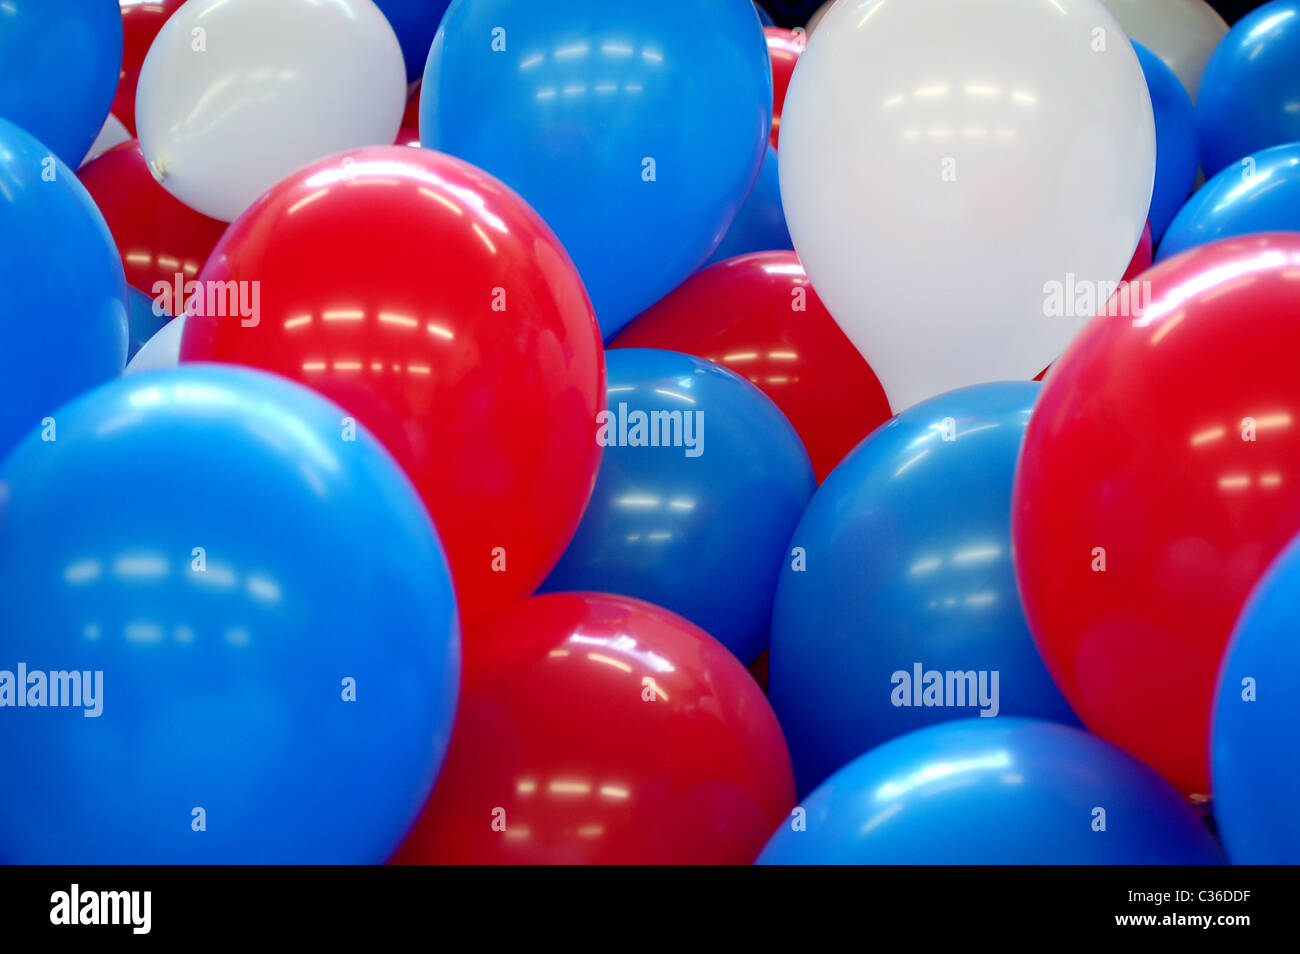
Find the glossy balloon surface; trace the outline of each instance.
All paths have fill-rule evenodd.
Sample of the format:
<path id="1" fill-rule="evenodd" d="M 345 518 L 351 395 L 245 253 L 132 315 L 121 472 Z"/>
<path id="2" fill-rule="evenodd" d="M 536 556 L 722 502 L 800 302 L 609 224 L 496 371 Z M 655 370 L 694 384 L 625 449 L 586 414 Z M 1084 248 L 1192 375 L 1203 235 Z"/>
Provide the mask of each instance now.
<path id="1" fill-rule="evenodd" d="M 119 0 L 124 38 L 124 48 L 118 85 L 111 111 L 126 127 L 131 136 L 135 136 L 135 103 L 140 69 L 151 45 L 165 22 L 186 0 Z"/>
<path id="2" fill-rule="evenodd" d="M 778 158 L 775 148 L 769 146 L 757 181 L 723 239 L 706 264 L 712 264 L 747 253 L 774 250 L 793 250 L 792 242 L 785 220 L 780 194 Z"/>
<path id="3" fill-rule="evenodd" d="M 133 360 L 146 343 L 158 333 L 172 317 L 165 312 L 159 315 L 154 298 L 133 287 L 128 287 L 128 314 L 129 334 L 128 363 Z"/>
<path id="4" fill-rule="evenodd" d="M 769 140 L 772 147 L 778 147 L 781 113 L 789 83 L 799 56 L 806 44 L 806 35 L 774 26 L 765 26 L 764 31 L 766 38 L 771 65 L 773 84 L 773 113 Z"/>
<path id="5" fill-rule="evenodd" d="M 1228 31 L 1228 25 L 1207 0 L 1102 0 L 1128 36 L 1154 52 L 1179 79 L 1188 95 L 1195 101 L 1206 62 L 1217 45 Z"/>
<path id="6" fill-rule="evenodd" d="M 1148 221 L 1157 242 L 1193 190 L 1199 164 L 1199 150 L 1195 110 L 1183 87 L 1171 70 L 1148 49 L 1135 43 L 1135 48 L 1146 79 L 1153 108 L 1157 146 L 1157 162 Z"/>

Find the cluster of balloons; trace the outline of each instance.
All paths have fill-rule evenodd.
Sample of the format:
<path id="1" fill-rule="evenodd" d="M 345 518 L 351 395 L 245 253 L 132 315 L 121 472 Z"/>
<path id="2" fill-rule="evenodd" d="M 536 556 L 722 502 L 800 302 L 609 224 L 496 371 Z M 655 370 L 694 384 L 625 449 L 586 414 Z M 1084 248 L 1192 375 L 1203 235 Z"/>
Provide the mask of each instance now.
<path id="1" fill-rule="evenodd" d="M 1204 0 L 837 0 L 791 31 L 748 0 L 551 0 L 7 0 L 0 25 L 0 778 L 0 862 L 1197 863 L 1299 861 L 1300 673 L 1300 388 L 1290 362 L 1300 339 L 1300 0 L 1270 0 L 1230 28 Z"/>

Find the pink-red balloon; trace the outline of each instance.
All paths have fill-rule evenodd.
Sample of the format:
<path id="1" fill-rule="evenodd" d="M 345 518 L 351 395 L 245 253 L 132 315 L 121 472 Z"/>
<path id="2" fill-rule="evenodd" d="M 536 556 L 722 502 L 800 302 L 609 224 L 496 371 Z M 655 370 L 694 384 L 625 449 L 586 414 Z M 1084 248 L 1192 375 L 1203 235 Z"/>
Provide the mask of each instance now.
<path id="1" fill-rule="evenodd" d="M 153 41 L 168 18 L 183 4 L 184 0 L 119 0 L 122 16 L 124 47 L 118 87 L 111 111 L 123 124 L 132 136 L 136 136 L 135 115 L 135 101 L 140 68 Z"/>
<path id="2" fill-rule="evenodd" d="M 1145 225 L 1138 246 L 1121 280 L 1126 281 L 1131 281 L 1148 268 L 1152 264 L 1153 248 L 1153 241 L 1151 228 L 1149 220 Z"/>
<path id="3" fill-rule="evenodd" d="M 773 84 L 773 110 L 769 141 L 773 147 L 777 147 L 778 143 L 782 109 L 785 97 L 797 60 L 806 43 L 807 37 L 802 31 L 798 33 L 784 28 L 770 26 L 764 28 L 771 65 Z"/>

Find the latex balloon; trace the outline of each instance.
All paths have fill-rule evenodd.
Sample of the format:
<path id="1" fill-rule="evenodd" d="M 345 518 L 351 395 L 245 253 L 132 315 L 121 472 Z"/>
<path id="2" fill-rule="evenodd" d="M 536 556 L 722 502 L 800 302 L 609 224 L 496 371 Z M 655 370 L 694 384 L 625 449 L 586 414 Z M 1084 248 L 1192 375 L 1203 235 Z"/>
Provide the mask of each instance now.
<path id="1" fill-rule="evenodd" d="M 992 380 L 1030 378 L 1057 356 L 1088 316 L 1049 312 L 1049 286 L 1117 283 L 1137 246 L 1149 208 L 1155 164 L 1155 137 L 1149 96 L 1134 50 L 1097 0 L 999 0 L 973 5 L 962 0 L 844 0 L 831 8 L 803 52 L 785 100 L 780 151 L 781 194 L 794 246 L 830 313 L 876 371 L 895 411 L 956 387 Z M 1098 48 L 1098 28 L 1111 40 Z"/>
<path id="2" fill-rule="evenodd" d="M 700 271 L 630 324 L 609 347 L 659 348 L 692 354 L 727 367 L 755 385 L 777 404 L 801 437 L 819 481 L 868 433 L 890 417 L 889 405 L 874 374 L 833 321 L 810 285 L 794 252 L 773 251 L 742 256 Z"/>
<path id="3" fill-rule="evenodd" d="M 404 61 L 408 81 L 415 80 L 421 76 L 438 26 L 452 0 L 375 0 L 376 4 L 388 19 L 399 41 Z"/>
<path id="4" fill-rule="evenodd" d="M 801 803 L 806 829 L 795 831 L 788 822 L 776 831 L 758 859 L 758 864 L 1222 864 L 1222 853 L 1196 811 L 1149 768 L 1112 746 L 1079 730 L 1025 718 L 965 719 L 934 726 L 895 739 L 850 763 Z"/>
<path id="5" fill-rule="evenodd" d="M 165 22 L 185 1 L 179 0 L 119 0 L 124 37 L 124 48 L 117 90 L 111 109 L 121 120 L 129 132 L 128 139 L 136 135 L 135 106 L 139 72 L 151 45 Z"/>
<path id="6" fill-rule="evenodd" d="M 699 358 L 664 350 L 622 348 L 607 352 L 608 410 L 599 415 L 596 439 L 606 448 L 593 495 L 570 545 L 542 587 L 546 591 L 603 589 L 651 601 L 682 615 L 711 634 L 748 666 L 766 649 L 774 590 L 790 536 L 815 487 L 812 469 L 797 434 L 773 402 L 737 374 Z"/>
<path id="7" fill-rule="evenodd" d="M 348 148 L 393 142 L 406 101 L 406 84 L 400 49 L 390 25 L 371 0 L 279 0 L 271 5 L 258 0 L 191 0 L 164 24 L 141 67 L 136 108 L 139 138 L 153 174 L 179 201 L 208 216 L 230 222 L 280 179 L 313 160 Z"/>
<path id="8" fill-rule="evenodd" d="M 110 111 L 122 56 L 123 43 L 122 22 L 116 0 L 6 0 L 0 12 L 0 116 L 19 126 L 44 143 L 69 167 L 76 168 L 89 150 Z"/>
<path id="9" fill-rule="evenodd" d="M 725 236 L 706 264 L 712 264 L 746 253 L 772 250 L 793 249 L 792 241 L 786 224 L 780 196 L 778 160 L 776 150 L 769 145 L 759 178 L 752 191 L 729 228 Z"/>
<path id="10" fill-rule="evenodd" d="M 448 552 L 464 619 L 532 592 L 557 560 L 577 525 L 598 471 L 597 414 L 604 401 L 603 361 L 598 329 L 578 275 L 559 242 L 535 213 L 499 181 L 460 160 L 427 150 L 388 145 L 350 152 L 306 166 L 281 182 L 225 233 L 199 278 L 207 307 L 187 317 L 181 359 L 230 361 L 261 367 L 307 384 L 344 406 L 379 437 L 405 468 L 432 513 Z M 225 293 L 234 288 L 241 294 L 238 310 Z"/>
<path id="11" fill-rule="evenodd" d="M 1209 176 L 1247 155 L 1272 146 L 1300 140 L 1300 0 L 1274 0 L 1263 5 L 1236 23 L 1213 53 L 1206 66 L 1197 107 L 1201 141 L 1202 164 Z"/>
<path id="12" fill-rule="evenodd" d="M 1138 319 L 1098 316 L 1053 367 L 1028 428 L 1013 497 L 1013 536 L 1017 575 L 1032 632 L 1058 685 L 1088 727 L 1154 766 L 1186 793 L 1206 794 L 1211 697 L 1225 642 L 1246 596 L 1271 559 L 1300 527 L 1300 447 L 1293 437 L 1300 418 L 1300 386 L 1291 357 L 1300 346 L 1300 299 L 1295 295 L 1300 233 L 1272 233 L 1214 242 L 1163 262 L 1143 274 L 1147 301 Z"/>
<path id="13" fill-rule="evenodd" d="M 818 7 L 809 19 L 806 27 L 807 33 L 811 35 L 818 27 L 826 14 L 837 0 L 825 0 L 827 1 Z"/>
<path id="14" fill-rule="evenodd" d="M 129 284 L 154 296 L 165 296 L 168 313 L 180 313 L 186 296 L 184 285 L 195 280 L 227 224 L 203 215 L 180 202 L 154 179 L 139 143 L 132 139 L 83 167 L 78 174 L 111 228 Z"/>
<path id="15" fill-rule="evenodd" d="M 128 287 L 128 314 L 129 332 L 128 365 L 148 341 L 152 339 L 173 317 L 156 307 L 154 299 L 134 287 Z"/>
<path id="16" fill-rule="evenodd" d="M 120 120 L 110 113 L 96 138 L 79 167 L 79 170 L 104 153 L 118 145 L 130 141 L 132 137 Z"/>
<path id="17" fill-rule="evenodd" d="M 179 362 L 180 347 L 186 318 L 182 315 L 169 321 L 142 345 L 137 353 L 128 363 L 123 373 L 129 375 L 175 367 Z"/>
<path id="18" fill-rule="evenodd" d="M 749 0 L 690 0 L 675 4 L 672 17 L 654 0 L 551 0 L 476 0 L 449 8 L 431 50 L 424 78 L 420 129 L 423 146 L 457 155 L 485 169 L 519 192 L 551 225 L 572 256 L 587 287 L 606 339 L 699 268 L 720 242 L 758 177 L 769 130 L 772 96 L 769 60 L 759 21 Z"/>
<path id="19" fill-rule="evenodd" d="M 418 130 L 422 83 L 421 79 L 416 79 L 411 85 L 406 107 L 401 122 L 402 129 L 410 128 Z"/>
<path id="20" fill-rule="evenodd" d="M 807 37 L 806 33 L 770 26 L 764 29 L 770 59 L 773 83 L 773 111 L 771 124 L 770 143 L 774 148 L 778 145 L 781 113 L 789 82 L 799 56 L 805 46 Z"/>
<path id="21" fill-rule="evenodd" d="M 70 398 L 120 374 L 128 348 L 126 288 L 121 265 L 103 218 L 73 172 L 27 132 L 0 118 L 0 422 L 0 460 L 24 434 L 41 426 L 45 417 Z"/>
<path id="22" fill-rule="evenodd" d="M 1204 0 L 1102 0 L 1128 36 L 1154 52 L 1178 77 L 1190 98 L 1195 102 L 1202 72 L 1214 48 L 1228 31 L 1227 22 Z"/>
<path id="23" fill-rule="evenodd" d="M 331 862 L 374 863 L 387 857 L 418 812 L 442 761 L 454 712 L 459 661 L 454 599 L 438 538 L 416 494 L 388 454 L 363 429 L 341 440 L 343 410 L 291 382 L 249 370 L 208 366 L 119 379 L 57 411 L 58 441 L 30 435 L 0 467 L 0 571 L 7 593 L 0 605 L 0 657 L 27 670 L 0 674 L 0 700 L 24 693 L 26 706 L 4 711 L 10 729 L 0 738 L 0 802 L 0 859 L 20 864 Z M 71 672 L 78 681 L 45 681 L 50 672 Z M 106 506 L 104 488 L 122 488 Z"/>
<path id="24" fill-rule="evenodd" d="M 774 22 L 773 18 L 763 6 L 756 2 L 753 2 L 754 9 L 762 25 L 766 28 L 772 26 Z"/>
<path id="25" fill-rule="evenodd" d="M 599 594 L 557 594 L 518 602 L 469 633 L 461 703 L 445 768 L 424 813 L 394 860 L 403 863 L 749 863 L 794 802 L 789 760 L 779 725 L 760 689 L 743 667 L 710 636 L 676 615 L 641 601 Z"/>
<path id="26" fill-rule="evenodd" d="M 1187 249 L 1226 237 L 1268 231 L 1300 231 L 1300 141 L 1262 150 L 1222 170 L 1196 192 L 1176 216 L 1158 249 L 1157 260 L 1163 260 Z"/>
<path id="27" fill-rule="evenodd" d="M 1157 161 L 1148 221 L 1154 238 L 1158 241 L 1192 191 L 1197 176 L 1199 157 L 1195 110 L 1179 80 L 1159 58 L 1140 44 L 1133 43 L 1146 79 L 1153 107 L 1157 146 Z"/>
<path id="28" fill-rule="evenodd" d="M 1017 591 L 1011 554 L 1011 489 L 1018 450 L 1040 385 L 1028 381 L 979 385 L 935 397 L 899 415 L 867 437 L 836 469 L 817 492 L 790 539 L 791 552 L 807 554 L 783 566 L 773 616 L 769 675 L 772 701 L 791 747 L 799 792 L 807 792 L 854 757 L 894 737 L 936 722 L 969 717 L 1031 716 L 1077 723 L 1050 677 L 1029 633 Z"/>
<path id="29" fill-rule="evenodd" d="M 1212 763 L 1216 821 L 1231 860 L 1245 864 L 1300 864 L 1300 824 L 1295 811 L 1295 795 L 1300 789 L 1300 740 L 1294 728 L 1300 723 L 1300 643 L 1296 638 L 1295 622 L 1300 616 L 1300 546 L 1294 540 L 1278 557 L 1245 606 L 1228 647 L 1217 688 L 1213 729 Z"/>
<path id="30" fill-rule="evenodd" d="M 1121 281 L 1130 282 L 1152 265 L 1152 231 L 1149 221 L 1144 228 L 1142 237 L 1131 261 Z"/>

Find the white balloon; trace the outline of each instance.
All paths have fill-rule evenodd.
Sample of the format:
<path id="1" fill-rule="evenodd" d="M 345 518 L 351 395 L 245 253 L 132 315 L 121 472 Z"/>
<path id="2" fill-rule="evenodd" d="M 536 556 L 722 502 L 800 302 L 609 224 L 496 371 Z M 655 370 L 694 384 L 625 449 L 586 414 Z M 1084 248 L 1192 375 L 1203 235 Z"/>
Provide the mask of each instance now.
<path id="1" fill-rule="evenodd" d="M 157 180 L 182 202 L 211 217 L 230 222 L 279 179 L 315 159 L 358 146 L 393 143 L 405 108 L 406 78 L 400 46 L 390 24 L 371 0 L 189 0 L 168 19 L 150 48 L 141 69 L 135 106 L 141 147 Z"/>
<path id="2" fill-rule="evenodd" d="M 812 35 L 798 63 L 783 107 L 779 173 L 783 205 L 795 247 L 822 302 L 879 376 L 895 413 L 944 390 L 991 380 L 1031 378 L 1055 359 L 1091 313 L 1075 305 L 1089 286 L 1096 295 L 1121 278 L 1140 238 L 1151 198 L 1155 160 L 1154 122 L 1144 76 L 1127 37 L 1097 0 L 838 0 Z"/>
<path id="3" fill-rule="evenodd" d="M 806 26 L 807 33 L 810 34 L 814 31 L 836 1 L 837 0 L 826 0 L 813 14 L 809 19 Z"/>
<path id="4" fill-rule="evenodd" d="M 123 375 L 128 375 L 175 367 L 179 364 L 180 349 L 185 320 L 183 315 L 169 321 L 151 337 L 144 344 L 127 365 Z"/>
<path id="5" fill-rule="evenodd" d="M 1204 0 L 1103 0 L 1130 38 L 1147 47 L 1177 75 L 1195 103 L 1201 74 L 1212 51 L 1229 29 L 1222 17 Z"/>
<path id="6" fill-rule="evenodd" d="M 81 163 L 83 167 L 97 157 L 108 150 L 132 138 L 130 133 L 122 122 L 114 115 L 110 113 L 87 154 Z"/>

